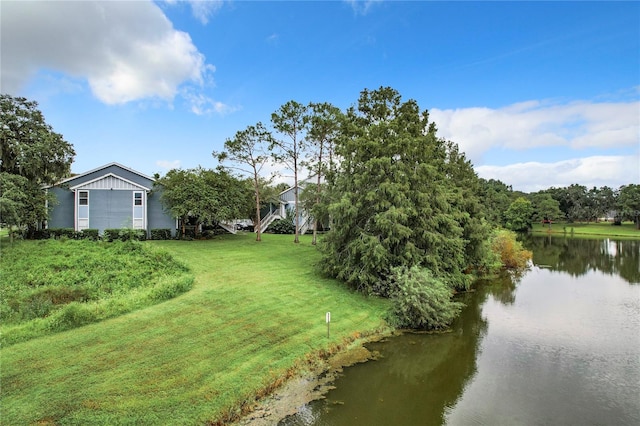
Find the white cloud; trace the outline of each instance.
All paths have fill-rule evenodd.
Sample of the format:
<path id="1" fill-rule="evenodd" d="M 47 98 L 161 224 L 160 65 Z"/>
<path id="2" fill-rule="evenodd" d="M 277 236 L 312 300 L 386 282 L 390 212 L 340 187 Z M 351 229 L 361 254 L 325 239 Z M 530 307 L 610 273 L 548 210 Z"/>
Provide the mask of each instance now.
<path id="1" fill-rule="evenodd" d="M 150 1 L 105 1 L 93 2 L 9 1 L 2 4 L 1 27 L 2 53 L 1 84 L 3 92 L 16 94 L 40 70 L 53 70 L 87 81 L 94 95 L 105 104 L 120 104 L 137 100 L 153 98 L 171 102 L 182 85 L 202 86 L 213 69 L 198 50 L 187 33 L 175 30 L 158 6 Z"/>
<path id="2" fill-rule="evenodd" d="M 234 112 L 240 109 L 240 107 L 234 107 L 212 99 L 209 97 L 201 93 L 196 93 L 185 91 L 182 96 L 186 99 L 190 106 L 190 110 L 197 115 L 207 115 L 213 113 L 224 115 Z"/>
<path id="3" fill-rule="evenodd" d="M 165 0 L 164 3 L 171 5 L 175 5 L 179 3 L 187 3 L 191 7 L 193 16 L 198 20 L 205 26 L 208 22 L 210 17 L 216 12 L 223 6 L 224 2 L 223 0 Z"/>
<path id="4" fill-rule="evenodd" d="M 360 15 L 366 15 L 374 4 L 383 2 L 382 0 L 343 0 L 351 6 L 355 14 Z"/>
<path id="5" fill-rule="evenodd" d="M 564 104 L 535 101 L 529 101 L 497 109 L 483 108 L 471 108 L 442 110 L 435 108 L 430 111 L 430 118 L 437 124 L 440 136 L 456 142 L 472 161 L 477 164 L 483 163 L 483 155 L 492 148 L 519 150 L 541 147 L 561 146 L 574 149 L 593 148 L 607 149 L 638 146 L 640 131 L 640 101 L 596 103 L 583 101 Z"/>
<path id="6" fill-rule="evenodd" d="M 529 193 L 553 187 L 564 187 L 574 184 L 584 185 L 589 188 L 607 186 L 617 189 L 620 185 L 640 182 L 640 156 L 636 154 L 627 156 L 595 156 L 583 158 L 577 158 L 550 163 L 532 162 L 526 162 L 502 166 L 481 166 L 474 168 L 479 176 L 486 179 L 496 179 L 512 186 L 514 190 L 518 190 Z"/>
<path id="7" fill-rule="evenodd" d="M 177 169 L 181 167 L 181 161 L 179 160 L 170 160 L 172 161 L 166 160 L 158 160 L 157 162 L 156 160 L 156 165 L 168 171 L 173 169 Z"/>

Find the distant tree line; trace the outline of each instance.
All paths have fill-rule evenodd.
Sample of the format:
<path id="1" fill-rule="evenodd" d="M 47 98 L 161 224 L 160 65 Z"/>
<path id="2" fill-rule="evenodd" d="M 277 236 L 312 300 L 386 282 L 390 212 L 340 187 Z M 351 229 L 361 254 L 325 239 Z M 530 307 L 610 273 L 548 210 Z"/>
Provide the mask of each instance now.
<path id="1" fill-rule="evenodd" d="M 554 222 L 558 221 L 570 223 L 579 222 L 595 222 L 606 220 L 619 225 L 623 221 L 633 221 L 639 228 L 640 202 L 640 184 L 623 185 L 616 189 L 605 186 L 588 188 L 582 185 L 574 184 L 560 188 L 554 187 L 532 193 L 526 193 L 515 191 L 509 186 L 501 181 L 492 179 L 488 180 L 481 179 L 481 195 L 488 220 L 497 225 L 517 231 L 529 230 L 534 223 L 546 224 L 550 226 Z"/>

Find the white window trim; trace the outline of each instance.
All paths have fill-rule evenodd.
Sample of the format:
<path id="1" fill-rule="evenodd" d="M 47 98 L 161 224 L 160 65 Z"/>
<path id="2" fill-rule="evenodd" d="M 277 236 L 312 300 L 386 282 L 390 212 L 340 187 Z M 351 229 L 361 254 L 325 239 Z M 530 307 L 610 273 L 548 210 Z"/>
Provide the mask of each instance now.
<path id="1" fill-rule="evenodd" d="M 135 223 L 136 219 L 135 215 L 136 207 L 143 207 L 142 208 L 142 227 L 139 229 L 146 229 L 147 215 L 146 191 L 132 191 L 132 226 L 135 230 Z M 136 200 L 136 194 L 141 194 L 141 198 L 142 206 L 136 206 L 135 202 Z"/>
<path id="2" fill-rule="evenodd" d="M 81 231 L 79 221 L 82 219 L 87 219 L 87 228 L 91 227 L 90 226 L 90 190 L 76 190 L 75 211 L 75 231 Z M 85 218 L 79 218 L 80 197 L 80 193 L 86 192 L 87 196 L 87 217 Z"/>

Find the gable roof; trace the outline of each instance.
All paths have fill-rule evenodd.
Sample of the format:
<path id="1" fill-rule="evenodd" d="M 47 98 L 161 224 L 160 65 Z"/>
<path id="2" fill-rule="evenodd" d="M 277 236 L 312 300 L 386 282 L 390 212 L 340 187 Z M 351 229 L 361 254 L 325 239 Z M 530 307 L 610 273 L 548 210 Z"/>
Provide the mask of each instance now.
<path id="1" fill-rule="evenodd" d="M 107 174 L 86 182 L 82 182 L 69 188 L 71 190 L 75 190 L 79 189 L 83 190 L 96 189 L 137 190 L 143 190 L 150 191 L 151 188 L 144 186 L 127 179 L 123 178 L 112 173 Z"/>
<path id="2" fill-rule="evenodd" d="M 67 185 L 75 189 L 86 184 L 96 182 L 109 176 L 118 180 L 124 181 L 137 187 L 149 190 L 155 180 L 155 178 L 146 175 L 116 162 L 113 162 L 88 171 L 62 180 L 53 185 L 43 187 L 48 188 L 61 185 Z M 122 177 L 117 169 L 122 171 Z M 103 174 L 99 173 L 104 170 Z M 122 186 L 120 189 L 124 189 Z"/>
<path id="3" fill-rule="evenodd" d="M 78 179 L 83 177 L 100 171 L 101 170 L 109 168 L 113 166 L 118 167 L 131 173 L 133 173 L 142 177 L 150 180 L 155 182 L 155 179 L 142 173 L 130 168 L 116 162 L 114 162 L 104 165 L 92 170 L 76 175 L 62 180 L 58 183 L 67 183 L 73 180 Z"/>

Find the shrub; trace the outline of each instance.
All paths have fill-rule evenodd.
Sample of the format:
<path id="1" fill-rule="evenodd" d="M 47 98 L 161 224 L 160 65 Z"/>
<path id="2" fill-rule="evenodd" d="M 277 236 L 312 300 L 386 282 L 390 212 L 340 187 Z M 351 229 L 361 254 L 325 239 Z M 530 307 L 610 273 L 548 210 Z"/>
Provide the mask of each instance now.
<path id="1" fill-rule="evenodd" d="M 105 229 L 103 232 L 103 240 L 105 241 L 112 242 L 119 239 L 119 235 L 120 229 Z"/>
<path id="2" fill-rule="evenodd" d="M 78 239 L 86 239 L 96 241 L 99 239 L 99 230 L 97 229 L 84 229 L 78 233 Z"/>
<path id="3" fill-rule="evenodd" d="M 116 240 L 125 241 L 129 241 L 133 240 L 142 241 L 146 240 L 146 230 L 139 229 L 123 228 L 119 228 L 117 229 L 105 229 L 103 234 L 103 238 L 105 241 L 112 242 Z"/>
<path id="4" fill-rule="evenodd" d="M 75 239 L 76 233 L 76 231 L 72 228 L 51 228 L 50 227 L 49 232 L 51 238 L 59 239 L 63 237 L 70 239 Z"/>
<path id="5" fill-rule="evenodd" d="M 150 230 L 150 239 L 155 240 L 167 240 L 171 239 L 171 230 L 167 228 L 155 228 Z"/>
<path id="6" fill-rule="evenodd" d="M 277 219 L 272 222 L 267 229 L 266 232 L 270 232 L 276 234 L 295 234 L 295 226 L 291 220 L 285 219 Z"/>
<path id="7" fill-rule="evenodd" d="M 211 239 L 217 236 L 222 235 L 227 233 L 229 232 L 224 229 L 219 227 L 218 228 L 210 229 L 202 231 L 199 235 L 200 238 L 209 239 Z"/>
<path id="8" fill-rule="evenodd" d="M 463 304 L 452 300 L 452 290 L 441 280 L 435 277 L 429 270 L 415 266 L 409 269 L 405 267 L 394 268 L 390 277 L 392 291 L 392 316 L 390 320 L 396 327 L 430 330 L 446 329 L 461 311 Z"/>
<path id="9" fill-rule="evenodd" d="M 32 237 L 33 239 L 38 240 L 42 240 L 51 238 L 50 230 L 48 229 L 38 229 L 33 232 Z"/>
<path id="10" fill-rule="evenodd" d="M 506 230 L 497 230 L 492 237 L 492 249 L 500 257 L 503 267 L 507 269 L 522 269 L 527 266 L 532 257 L 532 252 L 524 249 L 521 242 L 517 240 L 516 235 L 514 232 Z"/>

